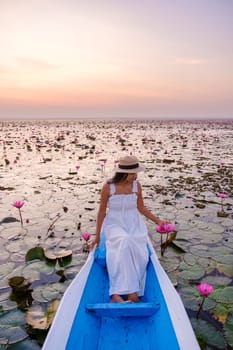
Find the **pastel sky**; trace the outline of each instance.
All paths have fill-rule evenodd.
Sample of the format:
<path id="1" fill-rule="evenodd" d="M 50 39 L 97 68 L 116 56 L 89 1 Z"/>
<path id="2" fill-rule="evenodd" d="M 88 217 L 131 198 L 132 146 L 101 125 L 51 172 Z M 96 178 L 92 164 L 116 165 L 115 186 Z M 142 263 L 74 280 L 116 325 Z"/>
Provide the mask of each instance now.
<path id="1" fill-rule="evenodd" d="M 102 117 L 119 118 L 123 117 L 136 118 L 233 118 L 233 0 L 0 0 L 0 119 L 13 118 L 75 118 Z"/>

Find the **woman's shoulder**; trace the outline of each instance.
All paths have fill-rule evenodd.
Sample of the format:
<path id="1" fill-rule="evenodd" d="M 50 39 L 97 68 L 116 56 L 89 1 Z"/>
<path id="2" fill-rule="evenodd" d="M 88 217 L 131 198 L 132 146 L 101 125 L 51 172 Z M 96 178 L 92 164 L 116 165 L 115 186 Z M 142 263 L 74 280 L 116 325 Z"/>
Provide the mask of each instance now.
<path id="1" fill-rule="evenodd" d="M 110 184 L 108 181 L 104 183 L 102 187 L 102 191 L 104 191 L 110 188 Z"/>
<path id="2" fill-rule="evenodd" d="M 106 199 L 107 200 L 109 198 L 110 194 L 110 186 L 107 182 L 103 184 L 101 191 L 101 197 L 102 199 Z"/>
<path id="3" fill-rule="evenodd" d="M 137 180 L 135 180 L 135 181 L 137 185 L 137 188 L 140 192 L 141 190 L 141 183 Z"/>
<path id="4" fill-rule="evenodd" d="M 108 181 L 104 183 L 102 187 L 102 192 L 109 194 L 110 194 L 110 190 L 112 185 L 113 187 L 113 183 Z"/>

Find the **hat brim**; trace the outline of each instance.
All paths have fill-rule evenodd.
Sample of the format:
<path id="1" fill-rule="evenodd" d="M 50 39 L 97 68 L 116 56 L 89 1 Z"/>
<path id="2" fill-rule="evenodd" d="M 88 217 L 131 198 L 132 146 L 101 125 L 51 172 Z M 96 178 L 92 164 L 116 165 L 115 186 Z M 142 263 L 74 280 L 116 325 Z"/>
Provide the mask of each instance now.
<path id="1" fill-rule="evenodd" d="M 114 169 L 115 172 L 120 173 L 136 173 L 141 172 L 145 170 L 144 166 L 140 165 L 136 168 L 132 169 L 123 169 L 119 168 L 119 165 L 116 165 L 116 167 Z"/>

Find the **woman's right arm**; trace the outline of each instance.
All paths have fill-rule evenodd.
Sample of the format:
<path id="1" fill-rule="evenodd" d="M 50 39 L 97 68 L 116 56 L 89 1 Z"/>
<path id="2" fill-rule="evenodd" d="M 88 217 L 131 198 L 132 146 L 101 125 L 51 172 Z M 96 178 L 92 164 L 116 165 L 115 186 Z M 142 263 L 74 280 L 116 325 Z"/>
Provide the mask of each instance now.
<path id="1" fill-rule="evenodd" d="M 92 246 L 93 248 L 96 244 L 98 248 L 100 240 L 101 229 L 106 213 L 110 190 L 109 189 L 109 184 L 106 183 L 103 187 L 101 191 L 101 195 L 99 208 L 97 216 L 96 229 L 96 236 L 94 242 L 93 241 Z"/>

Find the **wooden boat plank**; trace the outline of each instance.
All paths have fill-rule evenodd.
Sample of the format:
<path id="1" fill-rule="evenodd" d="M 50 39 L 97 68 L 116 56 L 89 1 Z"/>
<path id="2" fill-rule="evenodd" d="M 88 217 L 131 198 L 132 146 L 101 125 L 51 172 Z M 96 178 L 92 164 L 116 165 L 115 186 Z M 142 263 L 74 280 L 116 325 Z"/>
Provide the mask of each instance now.
<path id="1" fill-rule="evenodd" d="M 86 305 L 86 309 L 90 314 L 101 317 L 149 317 L 151 316 L 159 309 L 160 305 L 159 303 L 145 302 L 143 303 L 106 303 L 88 304 Z"/>
<path id="2" fill-rule="evenodd" d="M 100 329 L 98 349 L 105 350 L 130 350 L 152 350 L 161 349 L 157 345 L 159 344 L 154 341 L 154 337 L 155 331 L 156 320 L 152 317 L 143 318 L 143 319 L 135 317 L 136 318 L 110 318 L 102 318 L 101 328 Z M 175 347 L 171 349 L 179 349 Z"/>

